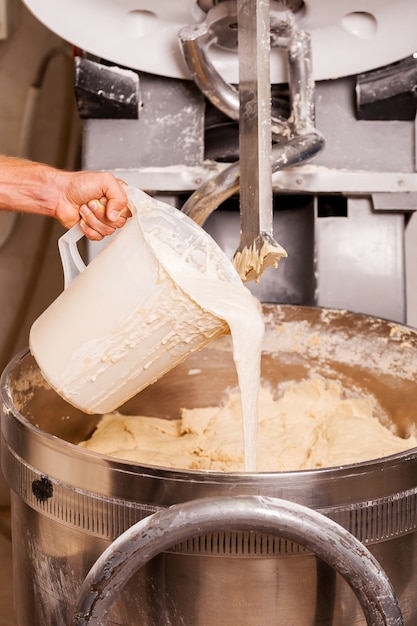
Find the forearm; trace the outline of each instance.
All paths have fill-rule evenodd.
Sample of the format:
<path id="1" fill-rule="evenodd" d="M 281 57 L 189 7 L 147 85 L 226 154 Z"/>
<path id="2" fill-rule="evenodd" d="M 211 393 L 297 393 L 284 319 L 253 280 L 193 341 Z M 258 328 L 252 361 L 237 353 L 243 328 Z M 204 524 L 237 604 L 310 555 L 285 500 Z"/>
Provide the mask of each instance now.
<path id="1" fill-rule="evenodd" d="M 10 210 L 47 215 L 54 217 L 58 198 L 57 187 L 59 188 L 59 175 L 65 175 L 54 168 L 46 165 L 14 157 L 0 156 L 0 210 Z"/>
<path id="2" fill-rule="evenodd" d="M 70 172 L 28 160 L 0 155 L 0 210 L 9 210 L 48 216 L 56 219 L 67 229 L 79 222 L 84 233 L 88 238 L 98 240 L 113 233 L 115 229 L 123 226 L 130 214 L 127 195 L 123 188 L 126 184 L 115 178 L 113 174 L 106 172 L 96 172 L 80 171 Z"/>

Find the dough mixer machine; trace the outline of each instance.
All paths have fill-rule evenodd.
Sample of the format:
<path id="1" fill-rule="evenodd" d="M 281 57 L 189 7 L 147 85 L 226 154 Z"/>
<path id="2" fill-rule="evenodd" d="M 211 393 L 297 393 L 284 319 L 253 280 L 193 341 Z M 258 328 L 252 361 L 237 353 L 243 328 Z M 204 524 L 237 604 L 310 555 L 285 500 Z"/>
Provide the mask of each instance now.
<path id="1" fill-rule="evenodd" d="M 417 6 L 410 0 L 399 3 L 369 1 L 332 3 L 327 0 L 288 0 L 280 4 L 271 1 L 271 13 L 279 22 L 290 11 L 297 29 L 310 35 L 312 68 L 303 85 L 315 92 L 307 95 L 314 104 L 314 124 L 326 144 L 307 163 L 283 169 L 280 163 L 272 178 L 275 234 L 290 257 L 281 262 L 279 273 L 269 269 L 258 284 L 247 284 L 262 301 L 334 306 L 404 322 L 406 312 L 405 289 L 404 232 L 407 221 L 415 210 L 417 191 L 415 157 L 415 27 Z M 236 41 L 236 3 L 213 0 L 157 0 L 102 2 L 95 0 L 60 1 L 50 6 L 39 0 L 27 0 L 26 4 L 43 23 L 83 51 L 76 62 L 76 94 L 83 125 L 83 168 L 112 170 L 132 185 L 163 196 L 180 208 L 198 188 L 217 176 L 216 187 L 223 173 L 239 156 L 235 98 L 229 91 L 240 82 Z M 235 195 L 223 202 L 220 194 L 212 199 L 212 207 L 219 204 L 204 226 L 232 257 L 239 243 L 239 200 Z M 291 114 L 291 94 L 288 89 L 288 51 L 276 37 L 271 40 L 272 107 L 285 122 Z M 132 69 L 139 81 L 114 92 L 122 68 Z M 293 105 L 299 110 L 300 76 L 293 72 Z M 194 48 L 194 70 L 185 61 L 191 43 Z M 138 100 L 137 120 L 131 98 Z M 200 72 L 198 87 L 192 79 Z M 284 124 L 284 139 L 288 133 L 288 124 Z M 200 209 L 192 204 L 194 214 Z"/>
<path id="2" fill-rule="evenodd" d="M 417 205 L 417 176 L 415 172 L 414 89 L 417 6 L 412 2 L 341 2 L 289 0 L 281 3 L 270 1 L 270 12 L 278 24 L 272 36 L 270 61 L 273 145 L 271 151 L 272 233 L 289 254 L 276 269 L 267 269 L 258 283 L 248 282 L 248 287 L 264 302 L 341 308 L 401 322 L 405 320 L 404 229 Z M 236 102 L 239 71 L 236 30 L 238 8 L 236 1 L 194 0 L 122 0 L 104 3 L 98 0 L 59 1 L 48 7 L 42 0 L 25 0 L 25 4 L 45 25 L 76 46 L 75 91 L 83 128 L 82 166 L 86 169 L 110 170 L 125 181 L 178 206 L 201 222 L 231 257 L 238 247 L 240 230 L 239 181 L 239 143 L 239 106 Z M 308 33 L 312 46 L 294 57 L 291 46 L 297 33 Z M 385 616 L 367 617 L 393 626 L 401 623 L 393 602 Z M 32 482 L 43 477 L 31 475 Z M 115 83 L 121 90 L 114 94 Z"/>

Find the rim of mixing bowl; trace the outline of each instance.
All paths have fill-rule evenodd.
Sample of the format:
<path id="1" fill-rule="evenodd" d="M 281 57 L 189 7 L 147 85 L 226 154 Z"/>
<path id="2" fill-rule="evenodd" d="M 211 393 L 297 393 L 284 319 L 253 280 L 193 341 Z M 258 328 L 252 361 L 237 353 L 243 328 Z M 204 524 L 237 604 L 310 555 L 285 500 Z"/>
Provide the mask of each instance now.
<path id="1" fill-rule="evenodd" d="M 155 481 L 160 484 L 164 480 L 164 487 L 157 498 L 157 503 L 164 507 L 183 500 L 196 497 L 196 485 L 205 496 L 217 495 L 219 489 L 246 494 L 260 493 L 274 497 L 293 499 L 307 506 L 320 507 L 344 505 L 372 498 L 384 498 L 400 491 L 406 491 L 414 488 L 417 469 L 417 448 L 377 459 L 340 466 L 294 471 L 249 473 L 188 470 L 175 469 L 126 461 L 89 451 L 42 430 L 16 409 L 10 387 L 10 379 L 17 364 L 31 354 L 27 348 L 15 356 L 5 369 L 0 380 L 2 403 L 2 424 L 3 446 L 13 451 L 13 455 L 27 462 L 43 475 L 52 476 L 72 487 L 108 496 L 131 499 L 141 494 L 129 485 L 129 479 L 135 482 L 140 476 L 144 494 L 152 493 L 152 501 L 155 502 Z"/>

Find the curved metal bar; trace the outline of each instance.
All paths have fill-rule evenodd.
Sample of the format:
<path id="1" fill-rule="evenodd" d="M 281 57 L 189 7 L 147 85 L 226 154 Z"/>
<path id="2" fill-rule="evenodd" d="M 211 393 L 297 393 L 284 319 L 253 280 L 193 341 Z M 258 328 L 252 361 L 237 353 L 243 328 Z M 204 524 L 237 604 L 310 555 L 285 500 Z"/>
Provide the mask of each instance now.
<path id="1" fill-rule="evenodd" d="M 232 0 L 226 0 L 209 11 L 206 20 L 197 25 L 189 25 L 181 29 L 178 35 L 184 59 L 192 78 L 201 91 L 212 104 L 231 119 L 238 121 L 240 106 L 238 89 L 223 79 L 214 66 L 209 57 L 209 48 L 219 42 L 219 29 L 225 28 L 232 29 L 232 23 L 237 20 L 236 2 Z M 287 120 L 273 113 L 271 120 L 273 136 L 281 135 L 288 126 Z"/>
<path id="2" fill-rule="evenodd" d="M 218 34 L 212 27 L 213 22 L 219 22 L 232 20 L 237 21 L 236 2 L 229 0 L 218 5 L 210 11 L 210 17 L 200 24 L 185 27 L 178 33 L 184 58 L 194 81 L 211 103 L 233 120 L 239 120 L 239 93 L 237 89 L 222 78 L 213 65 L 208 55 L 209 47 L 218 42 Z"/>
<path id="3" fill-rule="evenodd" d="M 275 13 L 272 36 L 272 45 L 286 47 L 287 55 L 289 89 L 292 110 L 290 119 L 285 121 L 274 117 L 272 121 L 274 138 L 280 141 L 272 147 L 272 173 L 310 159 L 324 147 L 324 139 L 314 126 L 314 81 L 312 73 L 311 42 L 309 34 L 296 28 L 290 11 Z M 234 120 L 239 118 L 239 91 L 224 81 L 214 68 L 207 54 L 208 47 L 215 41 L 217 36 L 211 24 L 223 19 L 229 19 L 236 14 L 236 2 L 223 2 L 210 11 L 211 16 L 200 25 L 186 28 L 181 31 L 180 36 L 186 61 L 197 85 L 213 104 Z M 202 184 L 188 199 L 181 209 L 200 226 L 220 204 L 240 189 L 240 176 L 239 163 L 235 162 L 211 179 Z"/>
<path id="4" fill-rule="evenodd" d="M 182 211 L 194 220 L 197 224 L 202 225 L 213 211 L 228 198 L 239 191 L 240 183 L 240 169 L 239 162 L 235 162 L 204 183 L 190 196 L 182 207 Z M 273 173 L 308 160 L 321 150 L 324 144 L 324 138 L 317 130 L 304 135 L 300 135 L 288 140 L 285 144 L 277 144 L 272 147 L 272 163 L 271 167 Z"/>
<path id="5" fill-rule="evenodd" d="M 228 0 L 210 10 L 205 21 L 197 25 L 186 26 L 178 33 L 185 62 L 195 83 L 213 105 L 235 121 L 239 121 L 239 90 L 225 81 L 217 71 L 211 61 L 208 53 L 211 46 L 219 42 L 219 32 L 225 29 L 231 29 L 233 21 L 237 20 L 236 1 Z M 279 4 L 272 2 L 271 7 L 277 6 L 271 13 L 271 46 L 284 48 L 287 52 L 288 79 L 293 113 L 291 123 L 297 132 L 301 132 L 309 126 L 314 126 L 314 105 L 313 101 L 314 89 L 314 81 L 312 77 L 311 43 L 309 34 L 296 28 L 293 13 Z M 271 119 L 273 136 L 284 136 L 289 127 L 289 121 L 279 116 L 273 114 Z"/>
<path id="6" fill-rule="evenodd" d="M 287 48 L 288 56 L 288 79 L 292 112 L 292 122 L 295 134 L 301 134 L 309 130 L 314 129 L 314 82 L 312 70 L 312 63 L 311 40 L 310 35 L 304 31 L 294 29 Z"/>
<path id="7" fill-rule="evenodd" d="M 403 620 L 396 596 L 391 584 L 378 562 L 364 545 L 344 528 L 321 514 L 302 505 L 275 498 L 259 496 L 236 496 L 228 498 L 208 498 L 175 505 L 145 518 L 126 531 L 110 545 L 92 567 L 81 588 L 74 618 L 74 626 L 102 626 L 106 624 L 109 612 L 116 598 L 131 576 L 151 559 L 165 550 L 194 536 L 219 530 L 250 530 L 271 533 L 302 545 L 339 572 L 353 590 L 362 607 L 368 626 L 403 626 Z"/>

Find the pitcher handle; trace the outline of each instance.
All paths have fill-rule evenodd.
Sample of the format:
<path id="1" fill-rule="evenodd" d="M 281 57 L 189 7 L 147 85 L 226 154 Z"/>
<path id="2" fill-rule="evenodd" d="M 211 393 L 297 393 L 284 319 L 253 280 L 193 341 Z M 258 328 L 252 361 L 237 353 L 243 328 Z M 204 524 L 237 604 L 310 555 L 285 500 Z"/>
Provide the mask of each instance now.
<path id="1" fill-rule="evenodd" d="M 75 277 L 85 270 L 86 266 L 78 250 L 77 243 L 84 235 L 84 234 L 79 223 L 70 229 L 62 236 L 58 239 L 58 247 L 63 268 L 64 280 L 64 289 L 66 289 Z"/>

